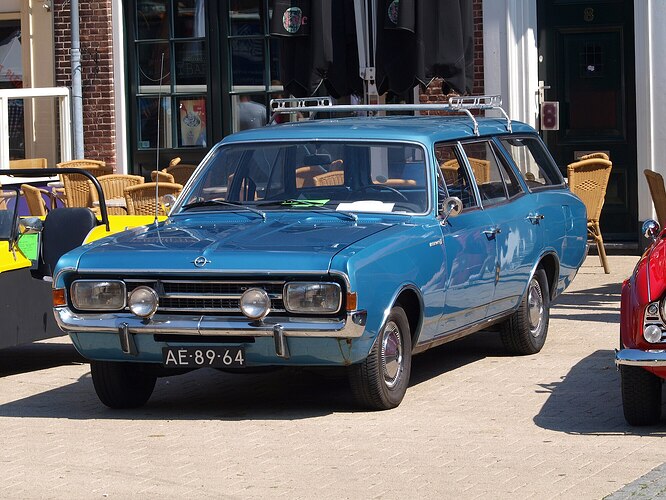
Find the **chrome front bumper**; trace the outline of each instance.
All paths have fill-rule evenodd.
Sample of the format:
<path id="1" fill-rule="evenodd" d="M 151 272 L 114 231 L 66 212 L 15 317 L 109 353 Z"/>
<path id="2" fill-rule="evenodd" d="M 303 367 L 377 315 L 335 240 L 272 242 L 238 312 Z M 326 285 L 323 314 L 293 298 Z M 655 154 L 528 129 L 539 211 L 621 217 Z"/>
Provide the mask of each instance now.
<path id="1" fill-rule="evenodd" d="M 96 332 L 118 333 L 119 329 L 123 329 L 132 334 L 169 334 L 201 336 L 211 335 L 246 336 L 274 336 L 277 330 L 286 336 L 299 337 L 358 338 L 364 333 L 367 314 L 366 311 L 349 312 L 344 320 L 315 318 L 294 318 L 284 317 L 266 318 L 262 321 L 252 321 L 243 317 L 216 317 L 196 315 L 187 316 L 179 315 L 159 315 L 148 320 L 142 319 L 132 314 L 124 313 L 78 314 L 66 307 L 55 308 L 56 322 L 65 333 Z"/>
<path id="2" fill-rule="evenodd" d="M 642 366 L 647 367 L 666 367 L 666 350 L 652 350 L 646 351 L 635 349 L 623 349 L 616 352 L 615 361 L 617 366 L 618 365 Z"/>

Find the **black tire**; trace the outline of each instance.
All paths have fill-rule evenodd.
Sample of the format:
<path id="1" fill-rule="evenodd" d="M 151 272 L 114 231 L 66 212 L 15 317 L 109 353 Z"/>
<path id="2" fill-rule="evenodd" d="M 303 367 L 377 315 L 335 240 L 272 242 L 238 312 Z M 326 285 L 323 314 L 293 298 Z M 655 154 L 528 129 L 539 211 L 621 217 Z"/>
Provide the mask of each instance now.
<path id="1" fill-rule="evenodd" d="M 550 302 L 550 295 L 546 273 L 542 268 L 538 268 L 532 278 L 517 310 L 500 326 L 501 340 L 507 351 L 513 354 L 524 355 L 536 354 L 540 351 L 545 343 L 548 331 Z"/>
<path id="2" fill-rule="evenodd" d="M 394 306 L 391 311 L 376 341 L 367 358 L 362 362 L 349 367 L 350 384 L 355 398 L 360 405 L 369 409 L 382 410 L 394 408 L 400 404 L 408 387 L 411 369 L 411 334 L 408 319 L 402 307 Z"/>
<path id="3" fill-rule="evenodd" d="M 156 381 L 156 375 L 147 369 L 146 365 L 139 363 L 123 362 L 91 361 L 91 372 L 95 390 L 101 402 L 110 408 L 117 409 L 137 408 L 145 404 L 152 394 Z"/>
<path id="4" fill-rule="evenodd" d="M 661 415 L 662 389 L 662 380 L 641 367 L 635 366 L 620 365 L 621 387 L 623 410 L 626 421 L 633 426 L 645 426 L 659 423 Z"/>

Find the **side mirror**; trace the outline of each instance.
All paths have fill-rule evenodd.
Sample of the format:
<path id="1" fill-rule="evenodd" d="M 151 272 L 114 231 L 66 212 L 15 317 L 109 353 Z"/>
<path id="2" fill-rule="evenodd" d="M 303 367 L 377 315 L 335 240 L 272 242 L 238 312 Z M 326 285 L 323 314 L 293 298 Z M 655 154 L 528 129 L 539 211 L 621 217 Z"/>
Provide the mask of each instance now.
<path id="1" fill-rule="evenodd" d="M 443 224 L 447 221 L 449 217 L 454 217 L 460 214 L 463 208 L 463 204 L 461 200 L 457 197 L 449 197 L 444 200 L 440 209 L 440 214 L 441 224 Z"/>
<path id="2" fill-rule="evenodd" d="M 642 231 L 645 237 L 649 239 L 655 240 L 660 232 L 660 226 L 656 221 L 652 219 L 648 219 L 643 223 L 642 227 Z"/>
<path id="3" fill-rule="evenodd" d="M 162 197 L 162 202 L 165 207 L 172 207 L 176 200 L 175 196 L 171 194 L 167 194 Z"/>
<path id="4" fill-rule="evenodd" d="M 28 234 L 33 234 L 42 232 L 43 226 L 43 220 L 37 217 L 27 217 L 19 220 L 19 224 L 21 229 L 21 233 Z"/>

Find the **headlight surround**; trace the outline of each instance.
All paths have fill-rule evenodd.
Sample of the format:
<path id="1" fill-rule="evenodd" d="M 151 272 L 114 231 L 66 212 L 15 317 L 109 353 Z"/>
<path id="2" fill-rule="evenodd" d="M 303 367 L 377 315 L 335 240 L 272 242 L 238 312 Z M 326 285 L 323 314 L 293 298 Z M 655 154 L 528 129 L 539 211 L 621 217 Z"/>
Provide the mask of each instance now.
<path id="1" fill-rule="evenodd" d="M 285 308 L 288 312 L 295 313 L 302 313 L 331 314 L 339 311 L 342 303 L 342 297 L 341 288 L 338 283 L 326 282 L 292 282 L 285 285 L 283 296 Z"/>
<path id="2" fill-rule="evenodd" d="M 144 318 L 148 318 L 153 316 L 157 310 L 159 303 L 159 297 L 156 291 L 147 286 L 139 286 L 130 293 L 128 300 L 128 305 L 131 312 L 137 316 Z"/>
<path id="3" fill-rule="evenodd" d="M 73 282 L 70 289 L 72 304 L 75 309 L 85 311 L 112 310 L 122 310 L 126 304 L 126 293 L 125 282 L 118 280 L 77 280 Z"/>

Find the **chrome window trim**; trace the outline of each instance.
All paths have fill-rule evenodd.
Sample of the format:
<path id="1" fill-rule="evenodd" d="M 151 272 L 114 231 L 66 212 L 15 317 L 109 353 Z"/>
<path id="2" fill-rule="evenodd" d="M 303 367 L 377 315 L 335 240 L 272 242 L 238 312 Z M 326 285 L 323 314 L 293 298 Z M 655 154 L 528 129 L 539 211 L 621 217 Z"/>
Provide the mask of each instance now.
<path id="1" fill-rule="evenodd" d="M 427 200 L 425 212 L 376 212 L 356 211 L 352 213 L 369 214 L 374 215 L 378 214 L 412 216 L 418 216 L 431 215 L 436 204 L 432 198 L 433 177 L 434 173 L 430 152 L 431 146 L 416 140 L 394 140 L 346 138 L 308 139 L 284 139 L 269 138 L 249 141 L 220 142 L 208 153 L 197 169 L 198 176 L 206 170 L 205 166 L 213 156 L 214 152 L 228 146 L 279 143 L 297 144 L 302 143 L 320 143 L 331 142 L 369 144 L 387 144 L 410 145 L 420 148 L 424 154 L 426 181 L 424 189 Z M 185 200 L 190 194 L 184 188 L 169 213 L 169 217 L 182 215 L 179 211 Z M 195 183 L 187 182 L 190 192 Z M 275 211 L 266 209 L 266 212 Z M 186 212 L 187 215 L 192 215 Z"/>

